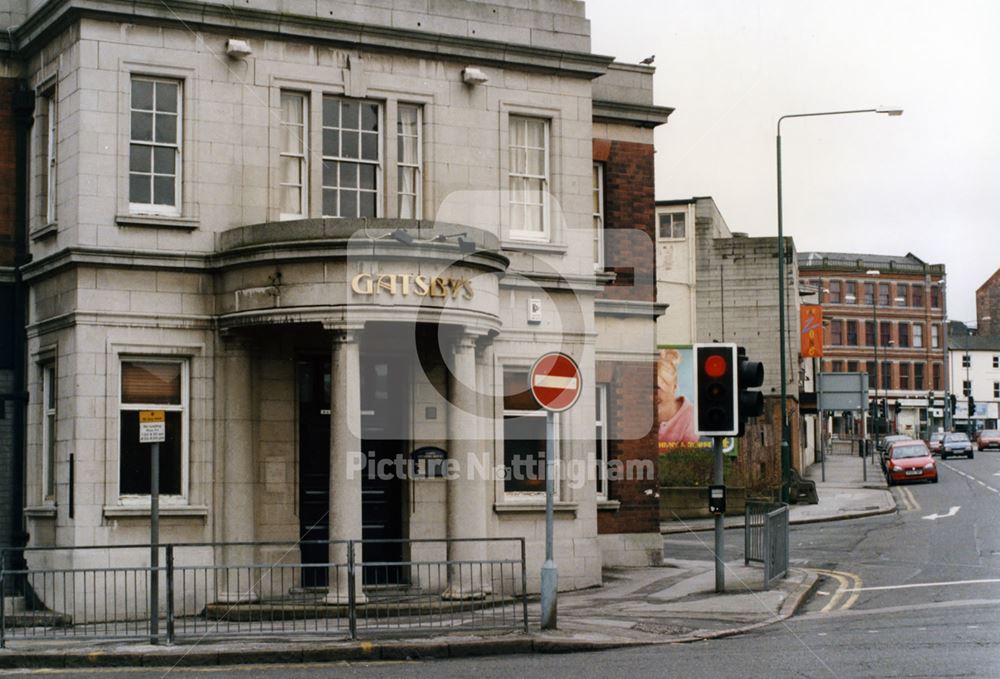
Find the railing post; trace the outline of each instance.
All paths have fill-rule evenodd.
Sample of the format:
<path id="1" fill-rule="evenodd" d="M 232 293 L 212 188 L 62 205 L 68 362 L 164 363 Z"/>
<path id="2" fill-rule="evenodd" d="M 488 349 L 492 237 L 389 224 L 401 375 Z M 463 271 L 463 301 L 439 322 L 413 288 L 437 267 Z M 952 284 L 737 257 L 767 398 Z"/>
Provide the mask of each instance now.
<path id="1" fill-rule="evenodd" d="M 744 531 L 744 544 L 745 566 L 750 564 L 750 519 L 751 513 L 750 511 L 751 503 L 746 501 L 745 506 Z"/>
<path id="2" fill-rule="evenodd" d="M 526 589 L 526 552 L 525 539 L 520 537 L 521 579 L 521 589 L 522 611 L 524 632 L 528 633 L 529 629 L 528 624 L 528 609 Z"/>
<path id="3" fill-rule="evenodd" d="M 174 553 L 172 543 L 165 546 L 166 574 L 166 639 L 168 646 L 174 643 L 175 630 L 174 609 Z"/>
<path id="4" fill-rule="evenodd" d="M 764 589 L 768 591 L 770 582 L 771 560 L 770 537 L 770 520 L 768 514 L 764 513 L 763 539 L 764 544 L 763 548 L 764 574 Z"/>
<path id="5" fill-rule="evenodd" d="M 349 540 L 347 548 L 348 592 L 348 612 L 350 637 L 353 641 L 357 639 L 356 593 L 355 570 L 354 540 Z"/>

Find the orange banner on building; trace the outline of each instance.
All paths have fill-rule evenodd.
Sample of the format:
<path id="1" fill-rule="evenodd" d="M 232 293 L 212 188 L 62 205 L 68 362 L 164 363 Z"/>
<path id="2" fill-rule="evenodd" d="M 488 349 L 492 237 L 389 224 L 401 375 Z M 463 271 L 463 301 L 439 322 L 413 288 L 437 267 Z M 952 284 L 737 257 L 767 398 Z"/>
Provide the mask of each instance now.
<path id="1" fill-rule="evenodd" d="M 805 358 L 817 358 L 823 356 L 823 327 L 822 322 L 823 314 L 822 305 L 808 305 L 802 304 L 800 308 L 800 331 L 801 335 L 800 342 L 801 347 L 800 355 Z"/>

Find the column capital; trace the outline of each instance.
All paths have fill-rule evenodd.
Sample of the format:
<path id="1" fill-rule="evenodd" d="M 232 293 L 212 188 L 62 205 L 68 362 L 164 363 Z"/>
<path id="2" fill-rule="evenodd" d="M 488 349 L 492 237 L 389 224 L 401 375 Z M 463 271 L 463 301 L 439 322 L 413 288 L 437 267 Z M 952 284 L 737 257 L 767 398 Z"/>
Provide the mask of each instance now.
<path id="1" fill-rule="evenodd" d="M 364 329 L 364 323 L 352 324 L 345 324 L 341 322 L 324 322 L 323 326 L 325 330 L 331 331 L 333 342 L 339 344 L 357 343 L 360 335 Z"/>

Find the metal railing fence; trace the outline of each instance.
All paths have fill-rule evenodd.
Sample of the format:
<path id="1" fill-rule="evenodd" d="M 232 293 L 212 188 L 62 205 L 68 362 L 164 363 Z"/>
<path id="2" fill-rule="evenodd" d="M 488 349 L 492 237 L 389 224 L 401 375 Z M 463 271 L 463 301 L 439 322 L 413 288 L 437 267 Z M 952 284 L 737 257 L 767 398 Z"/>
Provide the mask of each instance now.
<path id="1" fill-rule="evenodd" d="M 762 563 L 764 568 L 764 588 L 768 589 L 773 581 L 787 574 L 789 562 L 789 509 L 786 503 L 760 502 L 747 501 L 745 507 L 744 542 L 746 566 L 752 561 Z"/>
<path id="2" fill-rule="evenodd" d="M 83 639 L 148 639 L 155 643 L 179 640 L 292 634 L 351 639 L 367 636 L 443 631 L 527 630 L 526 565 L 524 538 L 371 540 L 308 541 L 313 546 L 326 545 L 327 560 L 304 563 L 300 549 L 304 542 L 178 543 L 161 544 L 157 579 L 159 594 L 154 626 L 150 606 L 150 545 L 115 545 L 95 547 L 37 547 L 0 551 L 0 591 L 5 593 L 0 614 L 0 648 L 9 640 L 50 639 L 60 637 Z M 14 552 L 25 559 L 28 568 L 12 568 Z M 387 545 L 405 558 L 398 560 L 383 558 Z M 366 546 L 377 557 L 365 560 Z"/>

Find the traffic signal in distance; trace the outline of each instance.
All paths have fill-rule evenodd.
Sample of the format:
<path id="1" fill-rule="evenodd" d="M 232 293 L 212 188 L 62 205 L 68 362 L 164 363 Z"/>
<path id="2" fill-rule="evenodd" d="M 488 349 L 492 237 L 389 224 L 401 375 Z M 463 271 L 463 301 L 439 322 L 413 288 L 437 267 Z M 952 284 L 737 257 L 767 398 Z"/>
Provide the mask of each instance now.
<path id="1" fill-rule="evenodd" d="M 973 396 L 969 394 L 967 403 L 968 409 L 968 417 L 972 419 L 975 409 L 975 402 Z"/>
<path id="2" fill-rule="evenodd" d="M 738 426 L 736 345 L 732 344 L 695 344 L 696 377 L 695 384 L 695 395 L 697 415 L 697 429 L 700 436 L 729 436 L 737 434 Z"/>
<path id="3" fill-rule="evenodd" d="M 896 401 L 894 405 L 894 414 L 897 416 L 901 413 L 902 407 L 899 401 Z"/>
<path id="4" fill-rule="evenodd" d="M 880 414 L 883 419 L 887 419 L 888 417 L 887 403 L 886 399 L 881 399 L 880 404 Z"/>
<path id="5" fill-rule="evenodd" d="M 950 405 L 951 415 L 955 416 L 957 408 L 957 398 L 955 394 L 950 394 L 949 398 L 950 400 Z"/>
<path id="6" fill-rule="evenodd" d="M 756 390 L 762 386 L 764 378 L 764 368 L 761 362 L 749 360 L 745 347 L 737 347 L 737 354 L 738 416 L 738 435 L 743 436 L 747 419 L 760 416 L 764 411 L 764 399 L 762 393 Z"/>

